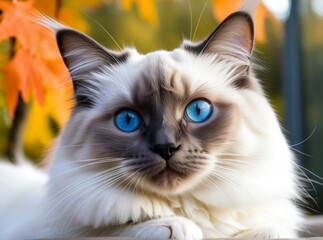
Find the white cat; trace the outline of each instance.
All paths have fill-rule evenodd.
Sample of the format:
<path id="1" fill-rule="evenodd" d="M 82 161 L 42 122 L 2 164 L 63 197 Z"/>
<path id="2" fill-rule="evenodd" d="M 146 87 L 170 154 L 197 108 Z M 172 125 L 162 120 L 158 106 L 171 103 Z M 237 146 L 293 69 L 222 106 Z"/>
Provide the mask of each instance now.
<path id="1" fill-rule="evenodd" d="M 168 239 L 236 238 L 296 238 L 302 217 L 294 201 L 299 195 L 292 154 L 282 133 L 275 115 L 252 71 L 251 55 L 254 35 L 252 18 L 246 12 L 236 12 L 226 18 L 210 36 L 199 43 L 184 42 L 181 47 L 172 51 L 156 51 L 143 56 L 133 49 L 116 52 L 107 50 L 85 35 L 74 30 L 55 25 L 57 42 L 63 58 L 73 80 L 75 104 L 71 118 L 65 127 L 53 152 L 53 161 L 47 177 L 37 170 L 22 175 L 22 168 L 1 164 L 0 169 L 1 178 L 0 239 L 93 236 L 118 236 Z"/>

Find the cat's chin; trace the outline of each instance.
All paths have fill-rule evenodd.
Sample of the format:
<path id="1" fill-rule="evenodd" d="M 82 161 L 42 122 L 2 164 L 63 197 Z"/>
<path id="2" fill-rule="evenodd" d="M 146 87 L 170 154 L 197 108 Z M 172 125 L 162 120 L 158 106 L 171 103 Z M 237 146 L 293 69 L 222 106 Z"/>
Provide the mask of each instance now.
<path id="1" fill-rule="evenodd" d="M 184 192 L 188 189 L 189 189 L 191 184 L 189 183 L 192 176 L 192 174 L 186 174 L 182 172 L 178 171 L 167 166 L 154 175 L 147 176 L 147 178 L 145 179 L 143 184 L 145 188 L 149 191 L 156 193 L 160 195 L 175 195 L 180 194 Z"/>

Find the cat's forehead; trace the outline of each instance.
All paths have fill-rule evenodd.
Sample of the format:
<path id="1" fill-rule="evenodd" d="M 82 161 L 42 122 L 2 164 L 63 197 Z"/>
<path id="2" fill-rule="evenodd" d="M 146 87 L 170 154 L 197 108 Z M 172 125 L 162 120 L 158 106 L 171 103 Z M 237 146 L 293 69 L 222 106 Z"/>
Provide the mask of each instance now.
<path id="1" fill-rule="evenodd" d="M 182 49 L 176 49 L 172 51 L 157 51 L 144 55 L 138 54 L 135 50 L 130 52 L 128 60 L 125 63 L 113 68 L 113 72 L 109 67 L 105 74 L 96 75 L 106 84 L 105 91 L 106 101 L 110 107 L 112 103 L 119 106 L 126 102 L 138 109 L 150 112 L 156 112 L 154 111 L 164 112 L 172 109 L 185 107 L 190 101 L 196 98 L 205 98 L 212 101 L 218 88 L 222 91 L 230 74 L 227 74 L 229 69 L 226 65 L 217 62 L 215 57 L 193 55 Z"/>
<path id="2" fill-rule="evenodd" d="M 163 107 L 163 105 L 170 103 L 176 103 L 185 101 L 185 99 L 190 93 L 190 84 L 189 77 L 185 74 L 180 67 L 180 63 L 179 59 L 184 55 L 177 51 L 170 52 L 162 51 L 147 54 L 139 63 L 141 67 L 133 81 L 133 85 L 132 98 L 135 104 L 141 105 L 145 104 L 154 107 Z"/>

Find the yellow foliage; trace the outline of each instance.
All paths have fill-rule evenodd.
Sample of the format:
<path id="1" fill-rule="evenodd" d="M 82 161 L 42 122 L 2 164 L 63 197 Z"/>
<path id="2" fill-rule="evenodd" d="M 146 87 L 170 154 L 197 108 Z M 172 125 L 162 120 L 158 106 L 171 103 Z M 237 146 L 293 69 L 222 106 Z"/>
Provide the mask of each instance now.
<path id="1" fill-rule="evenodd" d="M 83 11 L 89 9 L 94 9 L 100 6 L 101 2 L 100 0 L 80 0 L 76 1 L 68 0 L 62 0 L 62 4 L 59 7 L 56 18 L 61 22 L 65 24 L 82 32 L 87 32 L 89 27 L 89 26 L 86 20 L 85 22 L 84 16 L 85 16 Z"/>
<path id="2" fill-rule="evenodd" d="M 60 21 L 61 22 L 66 25 L 76 29 L 82 32 L 87 32 L 89 27 L 87 22 L 84 19 L 84 18 L 80 12 L 77 12 L 72 9 L 66 8 L 62 8 L 59 12 L 58 18 Z"/>
<path id="3" fill-rule="evenodd" d="M 45 103 L 44 107 L 40 106 L 34 99 L 30 100 L 28 117 L 26 123 L 23 141 L 26 148 L 32 149 L 37 146 L 43 149 L 48 147 L 52 141 L 55 136 L 55 131 L 53 131 L 50 120 L 51 119 L 61 127 L 68 119 L 70 114 L 70 110 L 73 102 L 71 101 L 72 91 L 72 87 L 71 80 L 67 82 L 63 82 L 55 87 L 53 86 L 47 89 Z"/>
<path id="4" fill-rule="evenodd" d="M 35 0 L 33 5 L 34 5 L 35 8 L 39 10 L 42 14 L 55 18 L 57 14 L 57 5 L 59 4 L 59 0 L 45 0 L 47 1 L 41 0 Z"/>
<path id="5" fill-rule="evenodd" d="M 45 113 L 44 115 L 44 110 L 37 102 L 33 101 L 31 101 L 29 105 L 29 110 L 24 134 L 23 143 L 26 148 L 33 149 L 35 146 L 44 148 L 45 147 L 49 146 L 49 145 L 52 140 L 54 136 L 54 135 L 51 129 L 50 122 L 47 115 Z"/>
<path id="6" fill-rule="evenodd" d="M 81 12 L 81 10 L 88 9 L 94 9 L 100 6 L 100 5 L 102 1 L 100 0 L 80 0 L 76 1 L 72 0 L 62 0 L 62 6 L 59 7 L 63 8 L 67 8 L 72 9 L 78 12 Z"/>
<path id="7" fill-rule="evenodd" d="M 131 8 L 133 4 L 134 0 L 120 0 L 120 2 L 122 9 L 129 11 Z"/>
<path id="8" fill-rule="evenodd" d="M 152 26 L 157 26 L 157 13 L 155 5 L 154 0 L 120 0 L 120 2 L 122 9 L 129 11 L 134 4 L 137 8 L 138 14 L 141 19 L 147 22 Z"/>
<path id="9" fill-rule="evenodd" d="M 72 93 L 73 89 L 72 86 L 72 82 L 70 81 L 63 80 L 64 78 L 63 77 L 61 83 L 57 83 L 56 86 L 51 86 L 47 88 L 46 97 L 46 101 L 44 110 L 44 114 L 48 115 L 50 117 L 60 126 L 64 125 L 68 119 L 70 115 L 70 111 L 73 105 L 72 97 Z"/>

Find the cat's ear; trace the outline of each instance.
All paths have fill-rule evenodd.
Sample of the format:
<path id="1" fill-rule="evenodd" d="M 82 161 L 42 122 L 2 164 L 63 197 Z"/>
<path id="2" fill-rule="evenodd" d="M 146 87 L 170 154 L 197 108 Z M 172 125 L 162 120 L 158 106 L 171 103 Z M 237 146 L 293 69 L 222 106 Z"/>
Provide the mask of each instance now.
<path id="1" fill-rule="evenodd" d="M 98 72 L 104 67 L 122 63 L 126 61 L 128 57 L 128 52 L 116 52 L 105 49 L 95 41 L 82 33 L 72 29 L 65 28 L 57 31 L 56 36 L 57 43 L 64 62 L 68 69 L 73 82 L 74 94 L 76 102 L 76 107 L 90 107 L 94 105 L 96 98 L 101 87 L 101 83 L 94 78 L 92 74 Z"/>
<path id="2" fill-rule="evenodd" d="M 185 49 L 197 55 L 204 54 L 213 54 L 224 55 L 230 58 L 238 58 L 243 61 L 249 61 L 250 54 L 252 51 L 254 39 L 254 29 L 252 17 L 248 13 L 242 12 L 235 12 L 227 17 L 206 39 L 198 43 L 192 43 L 188 41 L 185 41 L 182 46 Z"/>
<path id="3" fill-rule="evenodd" d="M 215 55 L 220 59 L 224 59 L 230 62 L 232 67 L 234 68 L 235 76 L 230 84 L 236 88 L 248 88 L 256 91 L 262 93 L 260 85 L 252 76 L 250 69 L 251 64 L 250 60 L 254 42 L 254 27 L 252 18 L 247 12 L 235 12 L 227 17 L 206 39 L 198 43 L 194 43 L 187 41 L 183 42 L 182 48 L 196 55 L 202 55 L 206 54 L 211 55 Z"/>

